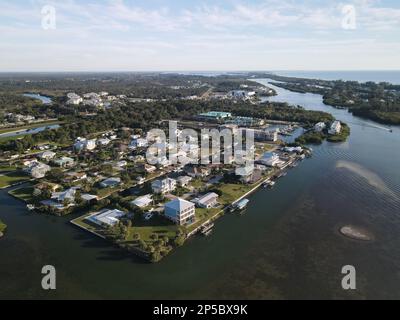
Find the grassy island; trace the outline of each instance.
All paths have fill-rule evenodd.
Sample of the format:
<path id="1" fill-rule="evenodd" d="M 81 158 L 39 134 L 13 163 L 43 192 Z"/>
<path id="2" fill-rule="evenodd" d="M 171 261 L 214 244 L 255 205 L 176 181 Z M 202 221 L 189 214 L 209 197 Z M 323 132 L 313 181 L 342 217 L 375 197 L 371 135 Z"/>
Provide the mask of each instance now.
<path id="1" fill-rule="evenodd" d="M 319 132 L 312 130 L 309 131 L 305 133 L 301 136 L 296 139 L 296 143 L 303 145 L 308 144 L 320 144 L 325 140 L 336 143 L 339 142 L 345 142 L 350 134 L 350 129 L 348 125 L 344 123 L 341 123 L 341 130 L 339 134 L 333 135 L 329 134 L 326 129 L 320 132 Z"/>

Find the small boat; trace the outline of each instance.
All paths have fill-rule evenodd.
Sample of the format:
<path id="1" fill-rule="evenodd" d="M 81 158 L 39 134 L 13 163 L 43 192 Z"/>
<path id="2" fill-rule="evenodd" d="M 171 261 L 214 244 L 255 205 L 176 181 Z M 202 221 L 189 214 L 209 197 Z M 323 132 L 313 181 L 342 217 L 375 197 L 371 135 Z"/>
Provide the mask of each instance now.
<path id="1" fill-rule="evenodd" d="M 246 208 L 249 202 L 249 200 L 247 199 L 243 199 L 238 202 L 234 204 L 231 211 L 236 211 L 236 210 L 240 211 Z"/>
<path id="2" fill-rule="evenodd" d="M 268 188 L 272 189 L 275 185 L 276 183 L 274 181 L 270 181 L 269 185 L 268 183 Z"/>
<path id="3" fill-rule="evenodd" d="M 31 204 L 28 204 L 26 205 L 27 209 L 31 211 L 35 209 L 35 206 Z"/>

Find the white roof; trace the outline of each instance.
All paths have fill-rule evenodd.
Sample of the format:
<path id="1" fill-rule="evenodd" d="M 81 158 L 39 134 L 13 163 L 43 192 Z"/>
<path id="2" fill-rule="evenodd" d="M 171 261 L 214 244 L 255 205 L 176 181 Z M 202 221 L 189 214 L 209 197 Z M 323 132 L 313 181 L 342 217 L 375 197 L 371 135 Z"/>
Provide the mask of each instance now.
<path id="1" fill-rule="evenodd" d="M 165 208 L 169 208 L 175 211 L 181 212 L 182 211 L 189 208 L 193 207 L 194 205 L 193 203 L 180 198 L 177 198 L 165 204 Z"/>
<path id="2" fill-rule="evenodd" d="M 98 199 L 98 196 L 89 194 L 83 194 L 82 193 L 81 198 L 86 201 L 90 201 L 93 200 Z"/>
<path id="3" fill-rule="evenodd" d="M 111 209 L 113 210 L 108 209 L 104 209 L 104 210 L 87 218 L 89 220 L 97 224 L 106 224 L 110 226 L 114 225 L 118 222 L 120 217 L 124 216 L 126 213 L 117 209 Z"/>
<path id="4" fill-rule="evenodd" d="M 216 193 L 210 192 L 212 193 L 209 193 L 201 197 L 198 201 L 198 203 L 202 204 L 206 204 L 210 202 L 210 201 L 214 201 L 215 199 L 219 197 Z"/>
<path id="5" fill-rule="evenodd" d="M 137 198 L 131 202 L 133 204 L 141 208 L 144 207 L 145 207 L 152 203 L 152 198 L 151 194 L 148 194 Z"/>

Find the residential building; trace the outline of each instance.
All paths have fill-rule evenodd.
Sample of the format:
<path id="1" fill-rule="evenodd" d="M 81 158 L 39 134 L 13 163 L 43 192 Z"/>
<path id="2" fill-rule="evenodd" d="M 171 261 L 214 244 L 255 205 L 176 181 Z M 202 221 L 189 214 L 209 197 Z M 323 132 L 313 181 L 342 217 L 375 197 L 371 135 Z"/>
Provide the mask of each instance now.
<path id="1" fill-rule="evenodd" d="M 315 124 L 314 129 L 316 132 L 321 132 L 326 128 L 326 124 L 323 122 L 317 122 L 319 123 Z"/>
<path id="2" fill-rule="evenodd" d="M 244 167 L 237 167 L 235 171 L 236 175 L 240 177 L 239 180 L 244 183 L 250 183 L 250 180 L 251 182 L 254 171 L 254 167 L 252 166 L 248 166 Z"/>
<path id="3" fill-rule="evenodd" d="M 213 193 L 209 193 L 203 196 L 197 200 L 197 204 L 199 207 L 209 209 L 215 207 L 218 203 L 217 201 L 219 196 L 215 193 L 211 192 Z"/>
<path id="4" fill-rule="evenodd" d="M 75 163 L 74 159 L 71 159 L 73 158 L 62 156 L 64 157 L 62 157 L 58 159 L 53 160 L 53 163 L 58 166 L 63 168 L 72 167 Z"/>
<path id="5" fill-rule="evenodd" d="M 177 198 L 165 204 L 164 211 L 165 217 L 171 220 L 175 223 L 179 225 L 188 225 L 192 224 L 195 220 L 195 206 L 193 203 L 180 198 Z"/>
<path id="6" fill-rule="evenodd" d="M 81 194 L 81 199 L 84 201 L 89 203 L 93 203 L 97 201 L 98 200 L 98 196 L 97 195 L 85 194 Z"/>
<path id="7" fill-rule="evenodd" d="M 73 203 L 75 199 L 76 191 L 76 189 L 75 188 L 71 188 L 61 192 L 56 192 L 52 193 L 51 199 L 54 201 L 62 204 L 66 202 L 64 201 L 68 201 L 69 203 Z"/>
<path id="8" fill-rule="evenodd" d="M 151 185 L 152 189 L 154 193 L 163 194 L 171 192 L 175 190 L 176 186 L 176 180 L 171 178 L 165 178 L 167 179 L 153 181 Z"/>
<path id="9" fill-rule="evenodd" d="M 266 152 L 259 161 L 260 162 L 265 165 L 272 167 L 277 166 L 280 162 L 279 155 L 273 152 Z"/>
<path id="10" fill-rule="evenodd" d="M 50 171 L 51 169 L 51 167 L 45 164 L 38 162 L 34 162 L 24 169 L 25 172 L 30 175 L 34 178 L 39 179 L 45 177 L 46 173 Z"/>
<path id="11" fill-rule="evenodd" d="M 98 225 L 106 227 L 111 227 L 119 223 L 120 219 L 124 216 L 126 215 L 126 213 L 120 210 L 116 209 L 103 209 L 103 210 L 90 216 L 86 219 Z"/>
<path id="12" fill-rule="evenodd" d="M 181 176 L 177 178 L 177 182 L 179 186 L 184 187 L 188 185 L 192 179 L 192 177 L 188 176 Z"/>
<path id="13" fill-rule="evenodd" d="M 143 208 L 148 206 L 152 204 L 153 201 L 152 196 L 151 194 L 148 194 L 137 198 L 130 203 L 140 208 Z"/>
<path id="14" fill-rule="evenodd" d="M 339 134 L 341 131 L 341 122 L 337 120 L 335 121 L 331 124 L 329 131 L 329 134 L 334 135 Z"/>
<path id="15" fill-rule="evenodd" d="M 51 151 L 46 151 L 42 153 L 39 156 L 40 159 L 48 161 L 52 160 L 56 155 L 56 153 Z"/>
<path id="16" fill-rule="evenodd" d="M 121 179 L 118 177 L 112 177 L 107 179 L 106 179 L 99 183 L 102 188 L 113 188 L 119 186 L 121 183 Z"/>

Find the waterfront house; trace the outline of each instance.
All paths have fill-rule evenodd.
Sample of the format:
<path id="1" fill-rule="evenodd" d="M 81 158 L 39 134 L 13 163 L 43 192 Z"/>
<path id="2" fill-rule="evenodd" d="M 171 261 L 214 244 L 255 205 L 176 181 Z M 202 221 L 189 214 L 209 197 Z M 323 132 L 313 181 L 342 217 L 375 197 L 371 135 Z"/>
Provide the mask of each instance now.
<path id="1" fill-rule="evenodd" d="M 75 188 L 71 188 L 61 192 L 56 192 L 52 193 L 51 198 L 52 200 L 62 204 L 66 202 L 64 201 L 68 201 L 69 203 L 73 203 L 75 199 L 76 191 L 76 189 Z"/>
<path id="2" fill-rule="evenodd" d="M 119 186 L 121 183 L 121 179 L 118 177 L 112 177 L 107 179 L 106 179 L 99 183 L 102 188 L 113 188 Z"/>
<path id="3" fill-rule="evenodd" d="M 195 220 L 195 207 L 194 203 L 185 200 L 180 198 L 177 198 L 165 204 L 164 213 L 165 217 L 169 219 L 175 223 L 179 225 L 188 225 L 192 224 Z"/>
<path id="4" fill-rule="evenodd" d="M 148 206 L 153 203 L 152 195 L 150 194 L 148 194 L 137 198 L 130 203 L 140 208 L 143 208 Z"/>
<path id="5" fill-rule="evenodd" d="M 103 210 L 90 216 L 86 219 L 98 225 L 105 227 L 111 227 L 119 223 L 120 219 L 124 216 L 126 215 L 126 213 L 120 210 L 116 209 L 103 209 Z"/>
<path id="6" fill-rule="evenodd" d="M 272 167 L 276 166 L 280 164 L 280 160 L 278 154 L 277 154 L 273 152 L 266 152 L 259 161 L 261 163 L 268 166 Z"/>
<path id="7" fill-rule="evenodd" d="M 59 189 L 61 189 L 61 186 L 57 184 L 46 182 L 41 182 L 43 183 L 36 184 L 34 187 L 33 195 L 35 196 L 39 196 L 40 195 L 46 190 L 48 190 L 53 193 L 57 191 Z"/>
<path id="8" fill-rule="evenodd" d="M 209 209 L 214 207 L 217 206 L 218 202 L 217 201 L 219 196 L 215 193 L 211 192 L 199 198 L 196 202 L 196 203 L 199 207 Z"/>
<path id="9" fill-rule="evenodd" d="M 341 125 L 340 121 L 336 121 L 338 120 L 334 121 L 331 125 L 329 130 L 329 134 L 333 135 L 340 134 L 341 130 Z"/>
<path id="10" fill-rule="evenodd" d="M 176 186 L 176 180 L 171 178 L 167 178 L 162 180 L 157 180 L 153 181 L 151 185 L 153 192 L 159 194 L 163 194 L 171 192 L 175 190 Z"/>
<path id="11" fill-rule="evenodd" d="M 250 183 L 250 180 L 251 182 L 254 171 L 254 167 L 252 166 L 248 166 L 244 167 L 237 167 L 235 171 L 236 175 L 238 176 L 240 181 L 244 183 Z"/>
<path id="12" fill-rule="evenodd" d="M 326 124 L 323 122 L 317 122 L 319 123 L 315 124 L 314 129 L 316 132 L 321 132 L 326 128 Z"/>

